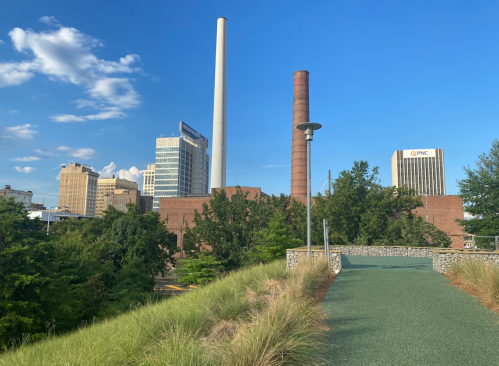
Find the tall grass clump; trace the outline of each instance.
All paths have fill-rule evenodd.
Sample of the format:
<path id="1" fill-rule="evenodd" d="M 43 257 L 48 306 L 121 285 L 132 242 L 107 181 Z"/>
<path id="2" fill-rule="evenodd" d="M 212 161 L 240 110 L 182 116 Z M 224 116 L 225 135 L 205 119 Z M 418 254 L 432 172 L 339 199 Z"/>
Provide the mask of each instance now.
<path id="1" fill-rule="evenodd" d="M 496 265 L 490 264 L 475 260 L 470 260 L 453 264 L 447 274 L 450 278 L 455 280 L 457 284 L 465 289 L 475 292 L 482 301 L 484 305 L 495 310 L 499 310 L 499 269 Z"/>
<path id="2" fill-rule="evenodd" d="M 31 345 L 23 345 L 19 349 L 0 355 L 0 365 L 16 366 L 21 365 L 96 365 L 141 365 L 145 366 L 168 365 L 208 365 L 313 365 L 321 363 L 317 358 L 325 329 L 321 312 L 314 302 L 314 292 L 327 276 L 327 264 L 305 262 L 295 270 L 286 271 L 284 261 L 279 261 L 238 271 L 187 294 L 155 304 L 151 304 L 109 320 L 92 325 L 67 335 L 53 338 Z"/>

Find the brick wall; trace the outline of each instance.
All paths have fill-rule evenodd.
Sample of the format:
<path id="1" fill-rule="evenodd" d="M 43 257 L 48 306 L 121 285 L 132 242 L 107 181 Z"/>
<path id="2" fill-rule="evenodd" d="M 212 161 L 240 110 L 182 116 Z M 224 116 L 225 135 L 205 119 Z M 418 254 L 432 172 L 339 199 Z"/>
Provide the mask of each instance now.
<path id="1" fill-rule="evenodd" d="M 448 195 L 446 196 L 428 196 L 428 221 L 447 234 L 452 240 L 451 248 L 464 248 L 464 229 L 455 222 L 456 219 L 464 219 L 464 213 L 462 200 L 459 196 Z M 422 196 L 422 200 L 423 206 L 416 209 L 415 213 L 426 220 L 426 197 Z"/>

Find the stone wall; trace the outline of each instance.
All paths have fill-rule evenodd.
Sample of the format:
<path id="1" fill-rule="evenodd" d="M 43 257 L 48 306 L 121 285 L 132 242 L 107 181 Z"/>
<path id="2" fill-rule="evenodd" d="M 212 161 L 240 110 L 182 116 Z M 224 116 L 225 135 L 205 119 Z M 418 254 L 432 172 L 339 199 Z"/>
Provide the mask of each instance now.
<path id="1" fill-rule="evenodd" d="M 433 251 L 437 248 L 421 247 L 411 247 L 389 246 L 330 246 L 330 249 L 335 250 L 339 250 L 343 255 L 366 256 L 391 256 L 412 257 L 416 257 L 433 258 Z"/>
<path id="2" fill-rule="evenodd" d="M 439 273 L 443 273 L 447 272 L 452 265 L 457 262 L 461 262 L 469 260 L 476 260 L 481 261 L 485 263 L 493 264 L 499 266 L 499 252 L 488 252 L 468 250 L 435 250 L 433 254 L 433 269 Z"/>
<path id="3" fill-rule="evenodd" d="M 286 265 L 287 269 L 291 269 L 298 263 L 302 260 L 307 259 L 307 247 L 300 247 L 302 248 L 288 249 L 287 252 L 286 261 Z M 330 250 L 330 255 L 331 271 L 336 274 L 340 272 L 342 268 L 341 259 L 341 252 L 337 250 Z M 312 249 L 312 259 L 316 260 L 319 258 L 324 258 L 325 254 L 324 247 L 320 247 L 314 246 Z"/>

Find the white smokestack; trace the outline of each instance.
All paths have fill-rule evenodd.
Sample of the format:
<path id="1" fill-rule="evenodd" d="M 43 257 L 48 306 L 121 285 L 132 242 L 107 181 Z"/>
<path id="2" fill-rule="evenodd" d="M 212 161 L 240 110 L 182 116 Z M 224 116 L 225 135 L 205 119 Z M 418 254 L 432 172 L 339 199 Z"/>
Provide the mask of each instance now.
<path id="1" fill-rule="evenodd" d="M 214 103 L 213 131 L 212 146 L 211 181 L 211 188 L 221 188 L 226 187 L 226 103 L 226 36 L 227 18 L 218 18 L 217 23 L 216 57 L 215 76 Z"/>

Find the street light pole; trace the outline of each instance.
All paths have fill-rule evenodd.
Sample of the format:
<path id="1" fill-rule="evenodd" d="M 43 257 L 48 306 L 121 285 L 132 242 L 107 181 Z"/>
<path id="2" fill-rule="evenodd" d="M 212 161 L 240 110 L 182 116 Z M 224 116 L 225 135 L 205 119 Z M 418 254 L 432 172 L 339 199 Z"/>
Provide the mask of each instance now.
<path id="1" fill-rule="evenodd" d="M 51 206 L 49 206 L 48 222 L 47 225 L 47 235 L 49 235 L 50 219 L 51 210 Z"/>
<path id="2" fill-rule="evenodd" d="M 305 135 L 305 139 L 307 143 L 307 258 L 311 259 L 311 142 L 313 139 L 313 131 L 321 128 L 323 126 L 321 124 L 308 122 L 306 123 L 297 124 L 296 128 L 304 131 Z"/>
<path id="3" fill-rule="evenodd" d="M 423 196 L 424 194 L 426 201 L 425 207 L 426 209 L 426 220 L 427 224 L 429 222 L 428 215 L 428 194 L 426 193 L 422 193 Z M 427 241 L 429 244 L 429 236 L 427 232 Z"/>

